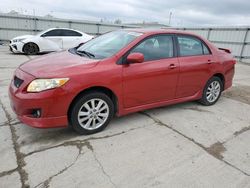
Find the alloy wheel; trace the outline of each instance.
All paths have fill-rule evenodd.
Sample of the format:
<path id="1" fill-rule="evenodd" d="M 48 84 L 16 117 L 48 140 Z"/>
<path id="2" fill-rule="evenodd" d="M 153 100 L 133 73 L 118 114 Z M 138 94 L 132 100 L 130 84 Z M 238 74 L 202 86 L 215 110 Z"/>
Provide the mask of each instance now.
<path id="1" fill-rule="evenodd" d="M 94 98 L 94 99 L 89 100 L 82 105 L 78 113 L 78 121 L 81 127 L 88 130 L 93 130 L 97 129 L 103 125 L 104 125 L 109 116 L 109 107 L 107 103 L 103 100 L 98 98 Z"/>
<path id="2" fill-rule="evenodd" d="M 219 96 L 221 91 L 221 87 L 219 82 L 217 80 L 212 82 L 211 83 L 208 87 L 206 93 L 206 97 L 208 102 L 212 103 L 217 100 L 217 99 Z"/>

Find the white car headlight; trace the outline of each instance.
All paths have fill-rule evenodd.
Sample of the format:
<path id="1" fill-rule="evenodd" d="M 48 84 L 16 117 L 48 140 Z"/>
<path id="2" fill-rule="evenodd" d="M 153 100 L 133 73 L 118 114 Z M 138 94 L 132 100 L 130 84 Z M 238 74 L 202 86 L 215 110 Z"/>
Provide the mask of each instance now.
<path id="1" fill-rule="evenodd" d="M 70 78 L 55 78 L 53 79 L 36 79 L 34 80 L 28 85 L 27 92 L 40 92 L 46 90 L 55 88 L 63 86 L 69 79 Z"/>
<path id="2" fill-rule="evenodd" d="M 13 42 L 21 42 L 27 38 L 22 38 L 20 39 L 14 39 Z"/>

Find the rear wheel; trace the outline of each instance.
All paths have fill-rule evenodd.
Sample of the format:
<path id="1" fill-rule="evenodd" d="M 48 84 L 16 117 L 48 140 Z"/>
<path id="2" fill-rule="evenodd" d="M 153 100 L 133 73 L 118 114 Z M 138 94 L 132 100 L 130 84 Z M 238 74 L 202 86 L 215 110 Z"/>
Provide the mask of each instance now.
<path id="1" fill-rule="evenodd" d="M 104 129 L 108 124 L 112 118 L 114 114 L 114 105 L 112 101 L 108 96 L 103 93 L 97 92 L 92 92 L 94 93 L 89 93 L 81 96 L 74 104 L 70 113 L 70 123 L 74 130 L 81 134 L 91 134 L 96 133 Z"/>
<path id="2" fill-rule="evenodd" d="M 207 106 L 215 104 L 217 102 L 221 95 L 221 93 L 223 89 L 223 84 L 220 78 L 216 77 L 212 77 L 207 83 L 203 91 L 203 95 L 199 102 Z"/>
<path id="3" fill-rule="evenodd" d="M 38 53 L 39 51 L 39 47 L 36 45 L 38 44 L 32 43 L 31 42 L 26 44 L 23 46 L 23 52 L 28 55 L 34 55 Z"/>

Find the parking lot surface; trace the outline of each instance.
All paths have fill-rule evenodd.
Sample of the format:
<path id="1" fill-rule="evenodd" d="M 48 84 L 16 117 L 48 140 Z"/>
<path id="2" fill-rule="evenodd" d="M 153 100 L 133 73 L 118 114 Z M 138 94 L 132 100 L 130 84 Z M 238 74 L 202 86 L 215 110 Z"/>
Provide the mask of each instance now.
<path id="1" fill-rule="evenodd" d="M 237 64 L 233 88 L 225 92 L 216 105 L 206 107 L 195 102 L 191 102 L 164 107 L 133 114 L 119 118 L 114 118 L 111 123 L 102 133 L 86 136 L 80 136 L 68 128 L 56 129 L 35 129 L 22 124 L 10 108 L 8 96 L 8 87 L 14 71 L 21 63 L 38 56 L 15 55 L 10 53 L 7 46 L 0 46 L 0 183 L 0 187 L 82 187 L 91 188 L 122 187 L 126 188 L 131 187 L 219 187 L 250 187 L 250 65 Z"/>

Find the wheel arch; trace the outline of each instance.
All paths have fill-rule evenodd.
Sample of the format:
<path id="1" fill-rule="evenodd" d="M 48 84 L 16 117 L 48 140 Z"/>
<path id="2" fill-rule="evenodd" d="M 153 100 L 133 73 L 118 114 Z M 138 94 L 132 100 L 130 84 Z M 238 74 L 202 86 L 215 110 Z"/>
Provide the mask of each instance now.
<path id="1" fill-rule="evenodd" d="M 221 73 L 217 73 L 215 74 L 211 77 L 216 77 L 220 78 L 220 80 L 222 81 L 223 87 L 223 89 L 224 91 L 225 79 L 224 75 Z"/>
<path id="2" fill-rule="evenodd" d="M 94 86 L 87 88 L 81 91 L 75 96 L 71 102 L 69 107 L 68 110 L 67 115 L 69 119 L 69 117 L 73 106 L 80 97 L 88 93 L 96 91 L 94 92 L 100 92 L 106 94 L 109 98 L 110 96 L 110 98 L 114 104 L 114 106 L 115 114 L 116 114 L 119 108 L 118 106 L 119 102 L 118 104 L 118 99 L 116 95 L 112 90 L 107 87 L 101 86 Z"/>
<path id="3" fill-rule="evenodd" d="M 22 50 L 23 53 L 25 51 L 23 50 L 25 45 L 29 44 L 30 43 L 35 44 L 37 46 L 38 50 L 38 52 L 40 52 L 40 48 L 38 44 L 36 42 L 31 41 L 27 42 L 23 45 Z"/>

